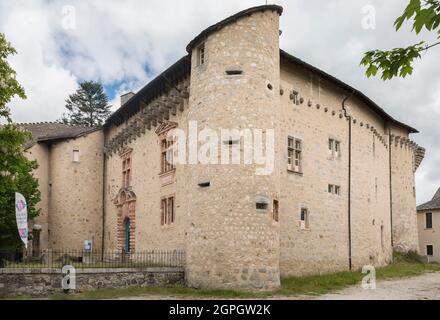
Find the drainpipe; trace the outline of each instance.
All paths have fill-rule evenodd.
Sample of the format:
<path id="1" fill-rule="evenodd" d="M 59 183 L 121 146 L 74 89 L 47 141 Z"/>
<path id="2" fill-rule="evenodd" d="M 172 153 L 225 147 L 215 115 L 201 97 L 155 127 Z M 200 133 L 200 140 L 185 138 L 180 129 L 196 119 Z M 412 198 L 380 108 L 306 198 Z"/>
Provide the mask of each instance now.
<path id="1" fill-rule="evenodd" d="M 100 258 L 104 259 L 105 238 L 105 227 L 106 207 L 106 177 L 107 157 L 105 150 L 103 153 L 103 173 L 102 171 L 103 176 L 102 197 L 102 242 L 101 251 L 102 257 Z M 105 136 L 104 138 L 104 144 L 105 142 Z M 102 133 L 105 134 L 105 133 L 106 132 Z"/>
<path id="2" fill-rule="evenodd" d="M 349 136 L 348 159 L 348 166 L 349 164 L 348 173 L 348 232 L 349 266 L 349 270 L 352 271 L 352 239 L 351 216 L 351 178 L 352 172 L 351 174 L 352 168 L 352 117 L 350 113 L 347 109 L 346 104 L 347 100 L 353 96 L 354 90 L 350 95 L 344 98 L 342 102 L 342 109 L 344 113 L 345 118 L 349 120 Z"/>
<path id="3" fill-rule="evenodd" d="M 391 131 L 391 127 L 389 127 L 389 174 L 390 202 L 390 213 L 391 233 L 391 246 L 392 250 L 394 246 L 393 227 L 393 207 L 392 198 L 393 194 L 392 189 L 392 146 Z M 392 258 L 393 260 L 393 256 L 392 254 Z"/>

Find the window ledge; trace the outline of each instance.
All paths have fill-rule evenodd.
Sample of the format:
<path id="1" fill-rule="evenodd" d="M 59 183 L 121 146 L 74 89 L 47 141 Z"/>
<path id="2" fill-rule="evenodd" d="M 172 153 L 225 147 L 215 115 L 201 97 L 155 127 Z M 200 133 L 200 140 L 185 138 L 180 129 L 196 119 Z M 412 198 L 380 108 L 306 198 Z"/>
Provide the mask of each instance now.
<path id="1" fill-rule="evenodd" d="M 176 169 L 175 169 L 162 173 L 159 174 L 159 179 L 160 177 L 162 187 L 165 186 L 173 184 L 175 181 L 175 177 Z"/>
<path id="2" fill-rule="evenodd" d="M 159 173 L 159 176 L 162 176 L 170 174 L 175 172 L 176 171 L 175 167 L 174 169 L 164 172 Z"/>
<path id="3" fill-rule="evenodd" d="M 303 172 L 298 172 L 293 170 L 287 169 L 287 172 L 291 174 L 294 174 L 299 176 L 303 176 Z"/>

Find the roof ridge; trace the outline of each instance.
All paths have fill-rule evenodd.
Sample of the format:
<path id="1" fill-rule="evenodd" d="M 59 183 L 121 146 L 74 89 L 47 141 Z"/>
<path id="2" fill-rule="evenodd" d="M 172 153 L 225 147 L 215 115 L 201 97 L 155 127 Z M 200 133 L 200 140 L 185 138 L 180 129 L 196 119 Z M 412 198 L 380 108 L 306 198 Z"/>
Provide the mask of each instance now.
<path id="1" fill-rule="evenodd" d="M 22 122 L 24 123 L 18 122 L 12 124 L 19 125 L 36 125 L 49 124 L 53 124 L 62 125 L 74 128 L 99 128 L 99 126 L 92 126 L 82 125 L 66 124 L 61 122 L 53 121 L 45 121 L 41 122 Z"/>

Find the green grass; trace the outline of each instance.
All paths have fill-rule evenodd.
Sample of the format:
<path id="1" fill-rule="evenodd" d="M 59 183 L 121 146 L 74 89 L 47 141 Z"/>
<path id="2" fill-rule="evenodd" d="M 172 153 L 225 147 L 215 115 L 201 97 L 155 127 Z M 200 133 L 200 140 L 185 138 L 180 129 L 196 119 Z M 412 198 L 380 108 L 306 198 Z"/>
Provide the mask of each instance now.
<path id="1" fill-rule="evenodd" d="M 50 299 L 63 300 L 67 299 L 80 300 L 112 299 L 124 297 L 133 297 L 146 295 L 171 296 L 179 298 L 210 299 L 210 298 L 219 299 L 261 299 L 274 297 L 308 296 L 321 295 L 348 287 L 354 285 L 360 285 L 362 279 L 365 275 L 359 271 L 355 272 L 347 272 L 349 271 L 323 275 L 300 277 L 291 277 L 282 279 L 280 289 L 273 292 L 243 292 L 231 290 L 201 290 L 189 288 L 182 286 L 177 286 L 169 288 L 157 288 L 151 287 L 141 288 L 103 289 L 76 294 L 57 294 L 49 296 Z M 440 272 L 440 264 L 425 264 L 420 262 L 416 256 L 403 255 L 395 257 L 395 263 L 388 266 L 376 269 L 376 275 L 377 279 L 393 279 L 418 275 L 430 272 Z"/>

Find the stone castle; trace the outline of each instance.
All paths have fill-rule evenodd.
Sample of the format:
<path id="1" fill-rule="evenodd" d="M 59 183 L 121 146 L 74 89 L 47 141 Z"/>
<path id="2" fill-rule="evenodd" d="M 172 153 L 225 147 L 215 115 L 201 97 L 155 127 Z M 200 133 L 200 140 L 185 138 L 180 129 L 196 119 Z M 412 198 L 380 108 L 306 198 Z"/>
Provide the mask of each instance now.
<path id="1" fill-rule="evenodd" d="M 425 150 L 410 140 L 409 135 L 418 131 L 394 119 L 365 95 L 341 81 L 281 50 L 279 22 L 283 9 L 275 5 L 266 5 L 242 11 L 206 29 L 187 45 L 188 55 L 182 58 L 135 94 L 122 96 L 122 106 L 107 121 L 103 128 L 85 128 L 47 123 L 21 125 L 33 133 L 35 142 L 26 146 L 26 153 L 41 164 L 36 172 L 42 192 L 41 214 L 34 222 L 34 243 L 39 248 L 82 248 L 84 240 L 92 240 L 95 250 L 120 250 L 126 253 L 149 249 L 182 250 L 186 252 L 185 274 L 188 286 L 199 287 L 271 290 L 280 286 L 280 277 L 323 273 L 360 268 L 365 265 L 384 265 L 392 261 L 392 250 L 418 250 L 417 223 L 414 174 L 423 158 Z M 167 138 L 169 132 L 177 128 L 188 134 L 195 122 L 199 129 L 260 129 L 264 132 L 274 131 L 273 170 L 268 174 L 256 174 L 259 163 L 215 164 L 181 164 L 168 161 L 174 142 Z M 242 137 L 219 139 L 218 147 L 243 155 L 246 151 Z"/>

